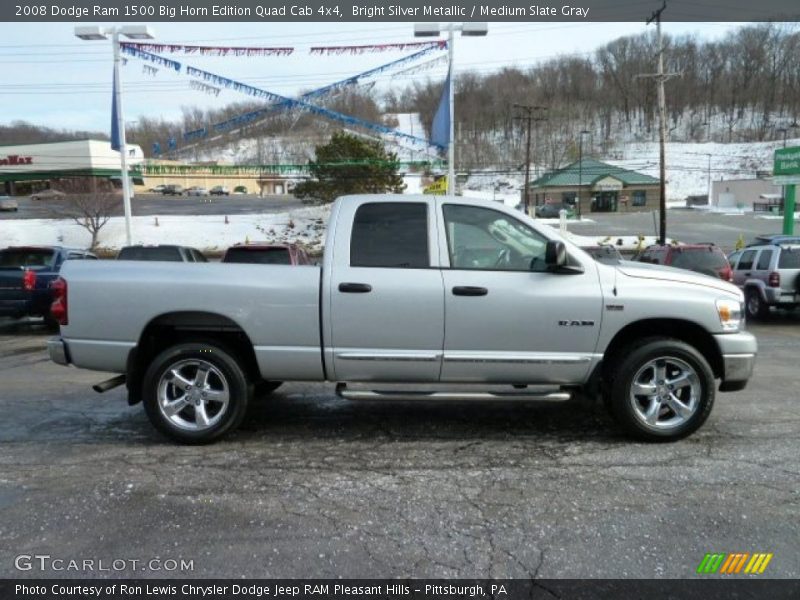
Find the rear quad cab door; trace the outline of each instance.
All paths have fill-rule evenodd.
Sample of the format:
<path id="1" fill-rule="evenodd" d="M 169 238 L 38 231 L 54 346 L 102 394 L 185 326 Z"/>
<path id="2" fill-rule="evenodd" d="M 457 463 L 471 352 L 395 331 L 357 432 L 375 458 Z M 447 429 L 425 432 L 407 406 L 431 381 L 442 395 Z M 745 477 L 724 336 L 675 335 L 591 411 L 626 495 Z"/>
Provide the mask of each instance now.
<path id="1" fill-rule="evenodd" d="M 444 305 L 442 275 L 435 263 L 438 254 L 434 201 L 397 200 L 391 197 L 350 197 L 341 203 L 335 228 L 333 254 L 327 291 L 330 299 L 329 320 L 333 370 L 328 376 L 339 381 L 434 382 L 439 380 L 444 332 Z"/>

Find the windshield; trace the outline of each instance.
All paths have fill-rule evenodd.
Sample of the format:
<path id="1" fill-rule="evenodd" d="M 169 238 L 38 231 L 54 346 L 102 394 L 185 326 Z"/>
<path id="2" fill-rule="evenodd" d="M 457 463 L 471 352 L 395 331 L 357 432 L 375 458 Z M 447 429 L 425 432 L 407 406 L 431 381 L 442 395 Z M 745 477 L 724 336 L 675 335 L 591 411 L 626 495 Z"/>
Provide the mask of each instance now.
<path id="1" fill-rule="evenodd" d="M 229 263 L 271 264 L 280 264 L 287 265 L 291 264 L 290 254 L 287 248 L 268 248 L 258 249 L 232 248 L 226 253 L 224 262 Z"/>
<path id="2" fill-rule="evenodd" d="M 0 268 L 7 269 L 30 268 L 42 268 L 50 266 L 54 253 L 52 250 L 42 249 L 8 249 L 0 251 Z"/>

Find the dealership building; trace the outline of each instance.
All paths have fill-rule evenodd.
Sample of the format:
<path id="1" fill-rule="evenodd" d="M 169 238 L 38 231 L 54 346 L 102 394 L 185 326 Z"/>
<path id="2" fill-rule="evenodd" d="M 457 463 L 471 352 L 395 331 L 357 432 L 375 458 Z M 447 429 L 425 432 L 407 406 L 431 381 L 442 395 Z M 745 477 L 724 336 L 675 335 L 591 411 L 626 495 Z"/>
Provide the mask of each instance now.
<path id="1" fill-rule="evenodd" d="M 34 144 L 0 146 L 0 192 L 9 195 L 24 195 L 50 188 L 58 189 L 58 181 L 69 178 L 82 177 L 121 181 L 120 155 L 118 151 L 112 150 L 109 141 L 89 140 Z M 131 144 L 127 146 L 129 166 L 134 183 L 144 183 L 135 171 L 144 159 L 143 152 L 139 146 Z"/>
<path id="2" fill-rule="evenodd" d="M 97 140 L 82 140 L 65 142 L 0 146 L 0 195 L 26 195 L 46 189 L 59 189 L 60 183 L 69 178 L 80 177 L 110 180 L 116 185 L 121 186 L 120 152 L 111 149 L 110 142 Z M 143 193 L 159 185 L 176 184 L 186 187 L 199 186 L 209 189 L 215 186 L 225 186 L 231 190 L 244 188 L 249 193 L 284 194 L 290 191 L 292 179 L 281 174 L 270 172 L 270 168 L 253 165 L 237 165 L 212 162 L 193 164 L 170 160 L 145 159 L 141 148 L 134 144 L 127 144 L 128 165 L 134 193 Z"/>

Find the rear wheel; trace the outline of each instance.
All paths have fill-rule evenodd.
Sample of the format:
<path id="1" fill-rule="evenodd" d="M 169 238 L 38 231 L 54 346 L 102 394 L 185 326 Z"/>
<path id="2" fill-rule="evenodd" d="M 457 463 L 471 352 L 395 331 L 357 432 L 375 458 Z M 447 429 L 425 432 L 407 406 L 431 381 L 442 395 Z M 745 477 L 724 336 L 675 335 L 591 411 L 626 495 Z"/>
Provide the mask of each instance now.
<path id="1" fill-rule="evenodd" d="M 766 318 L 769 313 L 769 307 L 763 300 L 757 289 L 749 288 L 746 293 L 746 316 L 752 320 Z"/>
<path id="2" fill-rule="evenodd" d="M 146 414 L 156 429 L 173 440 L 188 444 L 201 444 L 214 441 L 237 427 L 243 419 L 252 391 L 251 386 L 233 354 L 226 349 L 213 343 L 182 343 L 167 349 L 157 356 L 148 367 L 143 380 L 142 393 Z"/>
<path id="3" fill-rule="evenodd" d="M 614 417 L 628 434 L 646 441 L 672 441 L 680 439 L 696 431 L 707 419 L 712 409 L 715 396 L 715 383 L 713 373 L 705 358 L 693 347 L 683 342 L 667 338 L 650 338 L 628 348 L 620 354 L 622 358 L 613 370 L 608 387 L 607 399 Z"/>

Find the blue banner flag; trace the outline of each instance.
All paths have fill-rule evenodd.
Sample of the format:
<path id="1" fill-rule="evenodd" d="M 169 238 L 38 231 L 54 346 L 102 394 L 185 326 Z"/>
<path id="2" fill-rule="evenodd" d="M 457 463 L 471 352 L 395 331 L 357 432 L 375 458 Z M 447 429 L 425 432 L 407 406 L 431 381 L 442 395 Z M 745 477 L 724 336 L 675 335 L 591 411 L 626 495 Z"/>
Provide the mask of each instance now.
<path id="1" fill-rule="evenodd" d="M 431 144 L 438 146 L 445 149 L 448 147 L 450 134 L 450 107 L 449 103 L 451 79 L 451 75 L 449 70 L 438 107 L 433 119 L 431 131 Z"/>
<path id="2" fill-rule="evenodd" d="M 111 119 L 111 133 L 110 137 L 111 145 L 111 149 L 118 151 L 121 149 L 121 139 L 118 120 L 117 91 L 117 87 L 118 83 L 117 78 L 117 71 L 115 67 L 113 75 L 112 94 Z"/>

